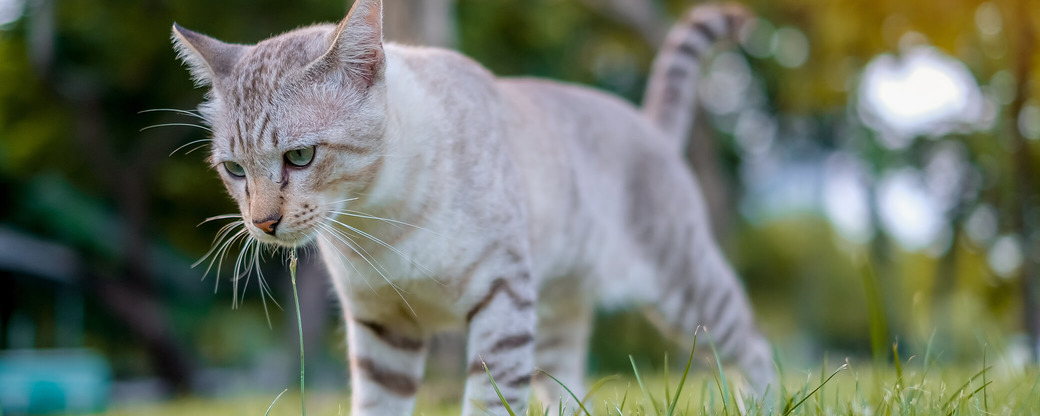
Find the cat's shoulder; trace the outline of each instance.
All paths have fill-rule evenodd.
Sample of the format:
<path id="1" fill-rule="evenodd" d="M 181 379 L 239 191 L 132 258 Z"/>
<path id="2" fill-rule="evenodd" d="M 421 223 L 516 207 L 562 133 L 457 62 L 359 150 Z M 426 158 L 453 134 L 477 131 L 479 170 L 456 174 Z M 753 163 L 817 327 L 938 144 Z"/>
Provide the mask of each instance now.
<path id="1" fill-rule="evenodd" d="M 405 45 L 389 42 L 383 45 L 388 60 L 396 60 L 410 71 L 420 78 L 434 79 L 453 78 L 468 78 L 474 81 L 483 81 L 490 82 L 494 81 L 494 75 L 478 62 L 458 52 L 443 48 Z"/>

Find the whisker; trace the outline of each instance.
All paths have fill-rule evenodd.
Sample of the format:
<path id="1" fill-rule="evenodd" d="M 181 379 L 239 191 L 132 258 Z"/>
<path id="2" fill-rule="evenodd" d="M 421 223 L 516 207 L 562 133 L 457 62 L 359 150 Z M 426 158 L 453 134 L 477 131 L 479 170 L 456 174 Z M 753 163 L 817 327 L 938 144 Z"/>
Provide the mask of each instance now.
<path id="1" fill-rule="evenodd" d="M 413 315 L 413 316 L 417 316 L 414 310 L 403 294 L 399 287 L 392 282 L 389 278 L 364 255 L 361 254 L 356 247 L 357 243 L 344 233 L 340 233 L 336 230 L 325 224 L 327 230 L 333 232 L 333 236 L 338 238 L 349 248 L 365 261 L 380 274 L 380 275 L 399 296 Z M 339 237 L 341 236 L 354 243 L 353 245 L 343 240 L 344 239 Z M 362 247 L 361 250 L 367 252 Z"/>
<path id="2" fill-rule="evenodd" d="M 324 230 L 319 230 L 317 236 L 330 245 L 331 249 L 335 250 L 336 254 L 348 264 L 356 273 L 359 278 L 368 286 L 371 291 L 375 293 L 376 291 L 373 286 L 369 283 L 367 278 L 351 263 L 344 254 L 337 249 L 334 243 L 330 240 L 323 234 Z M 348 284 L 346 286 L 350 291 L 350 285 Z"/>
<path id="3" fill-rule="evenodd" d="M 200 139 L 189 142 L 182 145 L 178 147 L 169 153 L 168 157 L 171 157 L 179 151 L 184 148 L 193 144 L 212 141 L 212 139 L 207 138 L 205 139 Z M 189 154 L 197 148 L 197 147 L 191 150 L 184 154 Z"/>
<path id="4" fill-rule="evenodd" d="M 236 310 L 239 306 L 238 291 L 238 283 L 244 274 L 241 274 L 243 262 L 248 254 L 248 250 L 255 240 L 250 235 L 240 251 L 235 263 L 232 280 L 233 288 L 233 299 L 232 308 Z M 249 263 L 245 263 L 247 268 L 247 272 L 246 276 L 248 276 L 248 268 L 252 265 Z"/>
<path id="5" fill-rule="evenodd" d="M 263 274 L 260 265 L 260 253 L 261 249 L 260 244 L 256 244 L 254 251 L 255 253 L 253 258 L 257 273 L 261 299 L 269 329 L 273 329 L 270 318 L 269 311 L 266 302 L 263 279 Z M 243 297 L 246 289 L 247 285 L 244 285 L 243 290 Z"/>
<path id="6" fill-rule="evenodd" d="M 209 217 L 204 220 L 195 226 L 197 227 L 209 222 L 217 220 L 235 218 L 241 219 L 243 217 L 239 214 L 235 214 L 231 213 L 232 214 L 226 214 Z"/>
<path id="7" fill-rule="evenodd" d="M 200 114 L 193 111 L 186 110 L 180 109 L 176 109 L 159 108 L 155 109 L 150 109 L 139 111 L 138 114 L 164 111 L 168 112 L 172 112 L 190 116 L 195 117 L 201 120 L 206 120 Z"/>
<path id="8" fill-rule="evenodd" d="M 231 245 L 240 239 L 245 238 L 247 241 L 250 237 L 245 229 L 243 229 L 237 234 L 232 241 L 226 244 L 226 246 L 221 250 L 223 251 L 220 257 L 217 261 L 217 268 L 214 289 L 214 293 L 217 293 L 218 288 L 220 279 L 219 278 L 221 270 Z"/>
<path id="9" fill-rule="evenodd" d="M 335 223 L 347 228 L 392 251 L 417 267 L 422 273 L 435 282 L 439 284 L 444 285 L 443 283 L 439 281 L 430 274 L 431 272 L 423 266 L 395 247 L 392 246 L 378 238 L 364 231 L 334 219 L 329 218 L 329 220 Z"/>
<path id="10" fill-rule="evenodd" d="M 420 226 L 401 221 L 372 215 L 359 211 L 354 210 L 336 211 L 333 210 L 329 213 L 359 218 L 364 218 L 377 220 L 393 224 L 403 225 L 429 232 L 440 237 L 444 237 L 444 236 L 436 232 Z"/>
<path id="11" fill-rule="evenodd" d="M 163 124 L 158 124 L 145 127 L 139 130 L 141 132 L 151 129 L 161 127 L 169 127 L 176 126 L 193 127 L 199 128 L 210 132 L 213 130 L 208 127 L 200 125 L 189 123 L 161 123 Z"/>
<path id="12" fill-rule="evenodd" d="M 359 199 L 359 197 L 353 197 L 355 198 L 350 198 L 341 200 L 328 202 L 323 205 L 331 205 L 343 202 L 348 202 L 353 201 Z"/>
<path id="13" fill-rule="evenodd" d="M 191 265 L 192 268 L 196 267 L 200 264 L 204 262 L 210 255 L 214 253 L 214 250 L 221 245 L 220 240 L 223 240 L 232 230 L 235 226 L 240 224 L 244 225 L 244 223 L 238 222 L 233 222 L 226 225 L 219 230 L 214 240 L 213 245 L 209 251 L 201 258 Z M 238 233 L 240 234 L 247 230 L 243 229 Z"/>
<path id="14" fill-rule="evenodd" d="M 203 144 L 198 146 L 197 146 L 185 152 L 185 155 L 189 155 L 194 152 L 198 150 L 206 147 L 208 145 Z"/>

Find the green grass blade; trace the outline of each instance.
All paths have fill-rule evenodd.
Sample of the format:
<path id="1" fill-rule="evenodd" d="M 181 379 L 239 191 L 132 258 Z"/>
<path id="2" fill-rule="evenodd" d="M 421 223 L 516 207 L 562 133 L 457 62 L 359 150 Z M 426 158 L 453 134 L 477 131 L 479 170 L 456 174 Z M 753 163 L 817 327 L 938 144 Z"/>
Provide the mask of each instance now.
<path id="1" fill-rule="evenodd" d="M 850 366 L 846 363 L 841 366 L 832 373 L 826 380 L 805 396 L 792 407 L 784 412 L 783 415 L 786 416 L 790 414 L 809 398 L 811 397 L 822 388 L 841 371 L 845 370 Z"/>
<path id="2" fill-rule="evenodd" d="M 550 374 L 544 371 L 539 369 L 539 371 L 544 374 L 550 378 L 563 388 L 578 404 L 580 410 L 584 412 L 587 416 L 591 416 L 591 414 L 584 406 L 582 399 L 580 399 L 565 385 L 556 378 Z M 577 415 L 577 410 L 574 414 Z M 562 404 L 561 406 L 561 412 L 562 410 Z"/>
<path id="3" fill-rule="evenodd" d="M 582 404 L 587 403 L 595 393 L 603 387 L 607 382 L 615 380 L 621 377 L 618 375 L 611 375 L 600 379 L 592 385 L 580 402 Z"/>
<path id="4" fill-rule="evenodd" d="M 501 392 L 489 370 L 485 362 L 481 359 L 481 363 L 493 387 L 501 402 L 510 416 L 516 416 L 514 411 L 513 411 Z"/>
<path id="5" fill-rule="evenodd" d="M 295 249 L 290 252 L 290 272 L 298 324 L 300 351 L 300 380 L 301 402 L 301 412 L 302 416 L 306 416 L 305 375 L 305 367 L 304 346 L 302 320 L 296 282 L 296 271 L 298 260 Z"/>
<path id="6" fill-rule="evenodd" d="M 649 401 L 654 411 L 654 415 L 660 415 L 660 411 L 657 407 L 656 403 L 652 398 L 646 389 L 638 370 L 633 357 L 629 355 L 631 365 L 641 391 L 642 391 L 645 400 Z"/>
<path id="7" fill-rule="evenodd" d="M 956 394 L 950 397 L 947 402 L 943 405 L 942 409 L 949 409 L 950 406 L 969 385 L 973 381 L 979 377 L 992 368 L 992 366 L 984 368 L 980 371 L 971 377 L 959 388 L 955 390 Z"/>
<path id="8" fill-rule="evenodd" d="M 673 416 L 679 397 L 689 373 L 695 353 L 697 339 L 699 331 L 699 327 L 694 334 L 693 345 L 691 349 L 689 357 L 682 376 L 677 387 L 673 398 L 666 411 L 666 416 Z"/>
<path id="9" fill-rule="evenodd" d="M 730 395 L 728 387 L 728 382 L 725 375 L 720 357 L 713 341 L 713 338 L 706 328 L 705 330 L 709 344 L 715 359 L 717 365 L 719 377 L 721 378 L 721 382 L 720 386 L 723 402 L 724 409 L 728 415 L 729 401 L 729 397 Z"/>

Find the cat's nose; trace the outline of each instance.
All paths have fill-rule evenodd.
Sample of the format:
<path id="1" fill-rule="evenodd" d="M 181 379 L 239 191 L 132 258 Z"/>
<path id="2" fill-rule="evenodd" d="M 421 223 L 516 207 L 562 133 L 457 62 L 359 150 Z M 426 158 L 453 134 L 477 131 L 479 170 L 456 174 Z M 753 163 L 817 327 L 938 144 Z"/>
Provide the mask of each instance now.
<path id="1" fill-rule="evenodd" d="M 281 214 L 276 214 L 263 219 L 253 221 L 254 225 L 266 233 L 270 235 L 274 235 L 277 226 L 282 218 Z"/>

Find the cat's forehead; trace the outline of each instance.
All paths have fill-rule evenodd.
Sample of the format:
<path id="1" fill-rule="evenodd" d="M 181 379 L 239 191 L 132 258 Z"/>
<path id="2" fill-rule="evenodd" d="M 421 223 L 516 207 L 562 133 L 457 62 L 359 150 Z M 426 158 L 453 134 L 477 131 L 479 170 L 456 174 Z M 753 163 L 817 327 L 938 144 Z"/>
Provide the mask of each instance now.
<path id="1" fill-rule="evenodd" d="M 334 27 L 330 25 L 319 25 L 300 29 L 265 40 L 249 48 L 238 62 L 222 87 L 230 110 L 239 110 L 247 112 L 258 110 L 257 106 L 269 101 L 296 78 L 306 66 L 321 56 L 328 49 L 328 39 Z"/>

